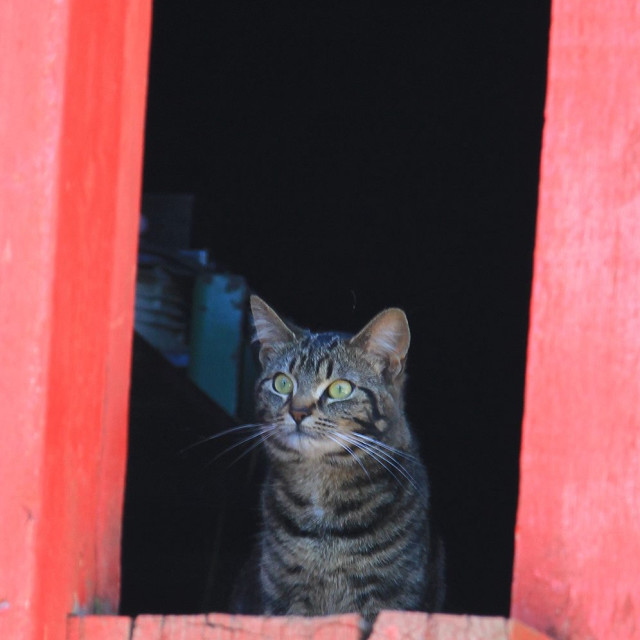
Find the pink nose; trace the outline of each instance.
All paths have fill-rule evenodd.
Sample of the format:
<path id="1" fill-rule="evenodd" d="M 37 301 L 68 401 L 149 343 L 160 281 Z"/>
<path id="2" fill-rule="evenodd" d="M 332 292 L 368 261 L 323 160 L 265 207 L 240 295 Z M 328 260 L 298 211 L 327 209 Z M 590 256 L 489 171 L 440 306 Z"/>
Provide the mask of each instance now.
<path id="1" fill-rule="evenodd" d="M 306 407 L 292 407 L 290 410 L 290 414 L 293 418 L 297 424 L 300 424 L 302 420 L 310 414 L 310 408 Z"/>

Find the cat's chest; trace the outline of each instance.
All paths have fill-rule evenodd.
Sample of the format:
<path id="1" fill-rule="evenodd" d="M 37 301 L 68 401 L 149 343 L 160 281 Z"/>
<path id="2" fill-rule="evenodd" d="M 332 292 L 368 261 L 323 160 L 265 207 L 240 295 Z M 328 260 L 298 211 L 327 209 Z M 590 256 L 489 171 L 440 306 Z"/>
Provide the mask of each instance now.
<path id="1" fill-rule="evenodd" d="M 306 487 L 306 498 L 308 506 L 308 510 L 311 515 L 321 519 L 325 517 L 329 506 L 326 493 L 320 483 L 309 483 Z"/>
<path id="2" fill-rule="evenodd" d="M 307 479 L 308 480 L 300 485 L 307 503 L 307 510 L 310 515 L 318 519 L 324 519 L 332 514 L 336 506 L 336 497 L 335 488 L 330 487 L 326 481 L 319 477 Z"/>
<path id="3" fill-rule="evenodd" d="M 298 499 L 298 508 L 294 510 L 298 515 L 309 523 L 319 526 L 325 526 L 331 523 L 338 517 L 341 508 L 342 488 L 334 482 L 330 482 L 319 473 L 305 478 L 296 478 L 291 480 L 287 489 L 289 496 L 293 491 Z"/>

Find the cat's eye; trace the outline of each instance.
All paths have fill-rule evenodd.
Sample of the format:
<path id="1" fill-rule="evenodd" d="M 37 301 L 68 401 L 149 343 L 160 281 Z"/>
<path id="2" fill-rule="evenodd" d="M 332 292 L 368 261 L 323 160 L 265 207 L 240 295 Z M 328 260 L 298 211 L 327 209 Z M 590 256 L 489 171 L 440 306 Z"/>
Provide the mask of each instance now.
<path id="1" fill-rule="evenodd" d="M 278 373 L 273 379 L 273 389 L 277 392 L 284 395 L 289 395 L 293 390 L 293 382 L 287 375 L 283 373 Z"/>
<path id="2" fill-rule="evenodd" d="M 352 384 L 346 380 L 340 379 L 331 383 L 328 388 L 327 392 L 330 398 L 337 400 L 341 400 L 346 398 L 350 396 L 353 390 Z"/>

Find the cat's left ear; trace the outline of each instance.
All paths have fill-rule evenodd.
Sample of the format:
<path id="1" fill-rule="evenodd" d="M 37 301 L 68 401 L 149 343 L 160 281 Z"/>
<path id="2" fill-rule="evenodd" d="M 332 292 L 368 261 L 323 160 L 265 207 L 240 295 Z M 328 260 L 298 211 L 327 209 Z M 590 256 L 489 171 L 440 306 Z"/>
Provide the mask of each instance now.
<path id="1" fill-rule="evenodd" d="M 356 345 L 371 353 L 381 357 L 386 361 L 389 371 L 393 376 L 397 376 L 403 371 L 410 342 L 410 332 L 408 322 L 405 314 L 401 309 L 391 308 L 383 311 L 377 315 L 356 335 L 350 340 L 350 344 Z"/>
<path id="2" fill-rule="evenodd" d="M 262 365 L 265 365 L 271 353 L 280 346 L 293 341 L 296 339 L 296 335 L 284 322 L 271 307 L 256 295 L 250 295 L 250 303 L 254 324 L 256 331 L 256 337 L 260 344 L 260 349 L 259 358 Z"/>

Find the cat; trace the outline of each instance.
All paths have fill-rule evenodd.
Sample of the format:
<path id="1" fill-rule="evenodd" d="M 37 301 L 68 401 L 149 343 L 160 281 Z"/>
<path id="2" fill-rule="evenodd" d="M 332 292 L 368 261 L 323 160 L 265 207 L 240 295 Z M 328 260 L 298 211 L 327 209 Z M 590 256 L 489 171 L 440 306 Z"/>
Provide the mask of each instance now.
<path id="1" fill-rule="evenodd" d="M 230 610 L 237 613 L 314 616 L 358 612 L 370 625 L 381 609 L 436 611 L 442 608 L 445 588 L 443 546 L 431 533 L 427 472 L 419 457 L 418 446 L 404 415 L 403 387 L 410 332 L 404 311 L 393 307 L 380 312 L 353 338 L 337 333 L 312 333 L 283 320 L 261 299 L 253 294 L 250 303 L 262 370 L 256 384 L 256 414 L 260 421 L 257 435 L 266 453 L 267 469 L 261 496 L 262 527 L 254 553 L 238 578 Z"/>

